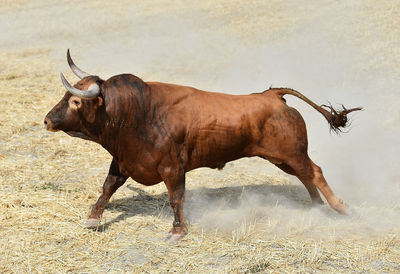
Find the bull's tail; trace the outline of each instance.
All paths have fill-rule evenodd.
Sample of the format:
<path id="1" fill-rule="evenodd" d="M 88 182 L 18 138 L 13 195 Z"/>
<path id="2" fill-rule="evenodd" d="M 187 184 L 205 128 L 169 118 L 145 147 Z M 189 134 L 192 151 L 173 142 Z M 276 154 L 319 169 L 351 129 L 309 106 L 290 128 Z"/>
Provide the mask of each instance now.
<path id="1" fill-rule="evenodd" d="M 283 96 L 289 94 L 297 97 L 301 99 L 310 105 L 324 116 L 328 122 L 332 131 L 337 132 L 341 132 L 343 127 L 344 129 L 348 125 L 348 121 L 347 114 L 354 111 L 358 111 L 364 108 L 360 107 L 349 109 L 346 108 L 342 105 L 343 110 L 339 111 L 334 109 L 332 106 L 324 105 L 319 106 L 298 91 L 288 88 L 274 88 L 270 90 L 275 92 L 278 96 Z"/>

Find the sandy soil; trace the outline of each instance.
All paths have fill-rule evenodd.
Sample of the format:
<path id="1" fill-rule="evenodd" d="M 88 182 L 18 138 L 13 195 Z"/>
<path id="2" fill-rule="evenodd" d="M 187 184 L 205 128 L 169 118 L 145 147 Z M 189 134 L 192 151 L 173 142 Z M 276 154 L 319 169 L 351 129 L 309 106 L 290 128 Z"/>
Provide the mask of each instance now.
<path id="1" fill-rule="evenodd" d="M 200 273 L 211 272 L 400 272 L 400 172 L 398 168 L 400 116 L 398 87 L 400 83 L 400 5 L 395 1 L 296 1 L 203 1 L 195 6 L 185 1 L 113 1 L 105 4 L 100 1 L 0 1 L 0 233 L 0 271 L 6 273 L 47 272 L 157 272 L 180 271 Z M 330 185 L 357 213 L 351 217 L 339 216 L 327 206 L 311 210 L 307 191 L 296 179 L 281 172 L 260 158 L 244 159 L 230 163 L 221 171 L 199 169 L 188 173 L 185 215 L 189 222 L 189 234 L 175 246 L 163 241 L 172 221 L 165 185 L 144 187 L 130 180 L 113 196 L 98 231 L 85 230 L 83 225 L 90 207 L 97 200 L 112 157 L 98 145 L 61 134 L 46 132 L 42 125 L 44 116 L 65 92 L 58 77 L 61 70 L 72 83 L 76 79 L 69 71 L 65 58 L 66 48 L 71 49 L 74 59 L 82 69 L 105 78 L 123 72 L 130 72 L 144 79 L 191 85 L 203 89 L 238 94 L 260 91 L 270 86 L 288 86 L 301 91 L 316 102 L 365 107 L 365 111 L 354 116 L 350 132 L 339 136 L 331 135 L 323 117 L 297 99 L 288 98 L 288 103 L 300 110 L 308 125 L 311 158 L 321 166 Z"/>

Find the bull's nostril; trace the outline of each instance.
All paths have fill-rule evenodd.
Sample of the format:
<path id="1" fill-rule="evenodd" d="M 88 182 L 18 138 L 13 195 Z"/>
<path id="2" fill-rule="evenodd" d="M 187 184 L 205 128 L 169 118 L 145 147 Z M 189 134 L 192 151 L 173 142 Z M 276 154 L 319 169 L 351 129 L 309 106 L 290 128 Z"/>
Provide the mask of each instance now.
<path id="1" fill-rule="evenodd" d="M 46 127 L 46 128 L 50 126 L 51 126 L 51 122 L 49 118 L 46 117 L 44 120 L 44 124 Z"/>

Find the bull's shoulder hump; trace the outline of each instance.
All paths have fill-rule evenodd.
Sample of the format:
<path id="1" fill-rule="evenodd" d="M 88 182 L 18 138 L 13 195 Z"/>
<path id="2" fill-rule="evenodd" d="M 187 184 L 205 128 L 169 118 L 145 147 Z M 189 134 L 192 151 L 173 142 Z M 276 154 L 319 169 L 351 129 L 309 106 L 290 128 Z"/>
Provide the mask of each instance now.
<path id="1" fill-rule="evenodd" d="M 120 74 L 112 76 L 105 81 L 108 82 L 112 82 L 116 80 L 123 79 L 121 78 L 128 79 L 140 79 L 140 78 L 132 74 L 131 74 L 123 73 L 125 74 Z"/>
<path id="2" fill-rule="evenodd" d="M 141 87 L 142 86 L 146 85 L 144 81 L 138 77 L 132 74 L 120 74 L 111 77 L 105 81 L 103 83 L 103 88 L 115 88 L 117 89 L 125 87 L 138 86 L 138 83 Z"/>

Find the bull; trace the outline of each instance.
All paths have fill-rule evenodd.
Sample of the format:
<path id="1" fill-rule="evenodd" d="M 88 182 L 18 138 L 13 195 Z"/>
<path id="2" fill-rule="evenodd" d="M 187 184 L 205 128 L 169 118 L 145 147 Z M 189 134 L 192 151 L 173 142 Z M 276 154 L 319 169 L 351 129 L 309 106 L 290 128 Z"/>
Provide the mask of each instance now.
<path id="1" fill-rule="evenodd" d="M 299 112 L 285 103 L 284 95 L 292 95 L 306 102 L 325 117 L 332 130 L 339 131 L 348 125 L 347 114 L 363 108 L 344 109 L 339 111 L 325 105 L 319 106 L 299 92 L 288 88 L 270 88 L 262 92 L 245 95 L 231 95 L 199 90 L 192 87 L 156 82 L 146 82 L 131 74 L 120 74 L 105 80 L 78 69 L 67 50 L 67 59 L 70 69 L 81 79 L 73 86 L 61 75 L 62 82 L 67 91 L 62 99 L 46 116 L 44 122 L 46 129 L 50 131 L 63 131 L 69 135 L 96 142 L 106 149 L 113 157 L 102 191 L 86 222 L 87 227 L 92 228 L 98 225 L 105 208 L 114 192 L 130 177 L 137 182 L 147 186 L 164 182 L 168 191 L 169 201 L 174 213 L 173 225 L 168 235 L 170 239 L 178 240 L 187 233 L 183 212 L 185 185 L 185 173 L 198 167 L 223 168 L 226 163 L 240 158 L 257 156 L 269 161 L 285 172 L 295 176 L 304 184 L 311 198 L 312 205 L 323 204 L 319 191 L 323 194 L 330 206 L 339 213 L 346 214 L 346 204 L 337 197 L 328 185 L 319 166 L 312 161 L 308 154 L 308 142 L 305 122 Z"/>

